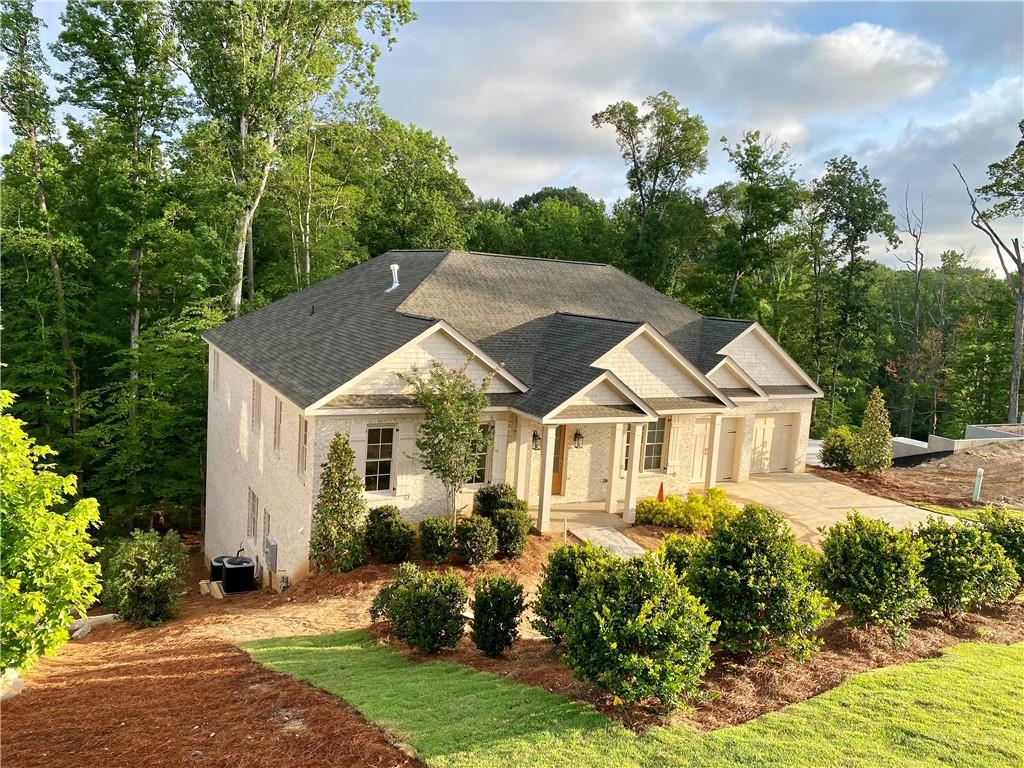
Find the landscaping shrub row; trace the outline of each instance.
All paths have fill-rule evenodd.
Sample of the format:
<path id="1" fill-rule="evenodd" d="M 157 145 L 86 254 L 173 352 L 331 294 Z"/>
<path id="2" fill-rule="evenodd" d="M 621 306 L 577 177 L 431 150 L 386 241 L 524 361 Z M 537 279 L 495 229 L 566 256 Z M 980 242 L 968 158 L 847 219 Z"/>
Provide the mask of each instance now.
<path id="1" fill-rule="evenodd" d="M 684 501 L 680 496 L 668 495 L 662 502 L 653 497 L 642 498 L 637 502 L 636 523 L 680 528 L 692 532 L 709 530 L 718 516 L 733 516 L 739 512 L 739 508 L 728 500 L 724 491 L 717 488 L 711 488 L 703 495 L 695 491 L 690 491 Z"/>

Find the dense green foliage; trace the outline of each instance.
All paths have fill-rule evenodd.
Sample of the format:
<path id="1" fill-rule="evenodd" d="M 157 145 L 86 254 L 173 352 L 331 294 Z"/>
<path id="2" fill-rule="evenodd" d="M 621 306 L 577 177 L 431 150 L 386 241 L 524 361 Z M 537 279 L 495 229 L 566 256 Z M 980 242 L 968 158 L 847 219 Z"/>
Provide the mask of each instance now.
<path id="1" fill-rule="evenodd" d="M 435 517 L 425 519 L 419 523 L 420 545 L 420 554 L 422 558 L 436 564 L 444 562 L 454 551 L 456 544 L 456 527 L 448 517 Z"/>
<path id="2" fill-rule="evenodd" d="M 420 570 L 414 563 L 404 562 L 397 567 L 393 580 L 382 587 L 373 598 L 369 613 L 372 622 L 391 620 L 390 611 L 394 594 L 400 589 L 417 581 L 422 575 Z"/>
<path id="3" fill-rule="evenodd" d="M 498 551 L 498 537 L 494 525 L 486 518 L 474 515 L 459 521 L 456 526 L 456 534 L 458 553 L 463 557 L 467 564 L 473 567 L 478 566 L 494 558 Z"/>
<path id="4" fill-rule="evenodd" d="M 400 563 L 409 559 L 416 540 L 416 528 L 410 523 L 402 519 L 400 510 L 392 505 L 385 505 L 369 510 L 366 531 L 366 546 L 370 554 L 379 561 L 385 563 Z"/>
<path id="5" fill-rule="evenodd" d="M 850 609 L 854 626 L 873 625 L 880 626 L 890 633 L 897 644 L 905 641 L 910 621 L 931 602 L 923 577 L 925 546 L 908 531 L 897 531 L 885 521 L 866 517 L 852 511 L 845 522 L 839 522 L 828 528 L 821 543 L 823 555 L 819 570 L 820 580 L 827 595 Z"/>
<path id="6" fill-rule="evenodd" d="M 354 467 L 354 453 L 345 434 L 339 432 L 331 441 L 326 459 L 322 467 L 320 487 L 313 511 L 310 535 L 309 558 L 317 567 L 343 572 L 348 571 L 364 563 L 366 559 L 367 506 L 363 496 L 363 482 Z"/>
<path id="7" fill-rule="evenodd" d="M 580 545 L 562 546 L 551 553 L 541 572 L 541 580 L 533 610 L 536 616 L 532 623 L 535 629 L 556 643 L 561 642 L 572 605 L 583 581 L 591 575 L 603 569 L 614 558 L 607 550 L 595 547 L 588 542 Z"/>
<path id="8" fill-rule="evenodd" d="M 689 569 L 687 583 L 706 606 L 710 615 L 721 622 L 718 638 L 726 650 L 764 653 L 777 645 L 788 647 L 798 656 L 804 656 L 821 644 L 814 634 L 824 620 L 832 614 L 827 600 L 817 589 L 812 581 L 814 552 L 799 543 L 783 518 L 765 507 L 749 503 L 738 516 L 722 516 L 716 519 L 706 545 L 700 548 Z"/>
<path id="9" fill-rule="evenodd" d="M 497 509 L 516 509 L 520 502 L 513 487 L 506 483 L 486 484 L 474 493 L 473 504 L 473 514 L 490 518 Z"/>
<path id="10" fill-rule="evenodd" d="M 652 553 L 629 560 L 613 559 L 584 580 L 571 608 L 563 639 L 565 661 L 582 678 L 594 683 L 626 702 L 634 702 L 653 697 L 666 707 L 676 706 L 682 697 L 695 694 L 701 678 L 711 665 L 711 646 L 717 625 L 709 619 L 704 607 L 681 583 L 674 570 Z"/>
<path id="11" fill-rule="evenodd" d="M 563 695 L 457 664 L 440 662 L 424 664 L 407 658 L 358 630 L 329 635 L 275 638 L 246 646 L 256 660 L 279 672 L 293 676 L 346 701 L 371 722 L 412 747 L 421 761 L 436 768 L 482 768 L 493 765 L 498 754 L 503 764 L 540 768 L 641 766 L 647 768 L 820 768 L 824 766 L 915 768 L 924 765 L 956 765 L 965 768 L 997 768 L 1024 763 L 1024 734 L 1019 726 L 1024 714 L 1024 645 L 965 643 L 942 651 L 940 657 L 869 671 L 817 696 L 737 726 L 701 731 L 681 723 L 637 733 L 582 702 L 567 700 Z M 430 701 L 429 715 L 409 702 Z"/>
<path id="12" fill-rule="evenodd" d="M 856 434 L 849 426 L 842 426 L 829 428 L 823 438 L 819 453 L 819 457 L 823 466 L 841 471 L 850 471 L 855 469 L 854 446 L 857 439 Z"/>
<path id="13" fill-rule="evenodd" d="M 503 557 L 517 557 L 523 554 L 526 548 L 528 535 L 532 527 L 532 521 L 528 513 L 520 509 L 499 509 L 494 512 L 491 521 L 496 533 L 497 539 L 498 554 Z"/>
<path id="14" fill-rule="evenodd" d="M 152 530 L 146 531 L 134 530 L 128 538 L 113 543 L 104 584 L 104 603 L 110 606 L 123 619 L 138 627 L 156 626 L 174 617 L 182 594 L 186 586 L 185 580 L 188 575 L 188 551 L 173 530 L 162 535 Z"/>
<path id="15" fill-rule="evenodd" d="M 0 566 L 0 669 L 27 669 L 38 657 L 52 653 L 68 639 L 68 626 L 76 616 L 83 615 L 99 592 L 99 565 L 89 562 L 97 552 L 91 541 L 91 528 L 99 523 L 99 510 L 95 499 L 83 499 L 70 503 L 76 494 L 77 479 L 72 475 L 61 476 L 39 463 L 54 454 L 48 447 L 38 445 L 24 432 L 23 423 L 6 412 L 14 399 L 10 392 L 0 391 Z"/>
<path id="16" fill-rule="evenodd" d="M 685 582 L 690 566 L 697 552 L 705 540 L 697 535 L 684 535 L 669 534 L 663 540 L 657 551 L 658 555 L 669 565 L 674 569 L 678 577 Z"/>
<path id="17" fill-rule="evenodd" d="M 896 432 L 918 438 L 930 431 L 957 437 L 966 423 L 1004 422 L 1013 363 L 1014 282 L 970 266 L 967 254 L 928 251 L 927 232 L 913 240 L 920 258 L 897 271 L 873 261 L 872 241 L 896 242 L 893 217 L 875 173 L 845 154 L 808 171 L 809 183 L 797 178 L 788 147 L 756 129 L 720 146 L 731 167 L 730 178 L 702 193 L 695 182 L 708 163 L 708 124 L 667 93 L 610 104 L 577 128 L 613 136 L 623 158 L 627 196 L 605 203 L 576 188 L 544 188 L 513 201 L 475 200 L 444 137 L 384 115 L 375 101 L 374 63 L 412 16 L 406 0 L 291 5 L 259 2 L 68 2 L 51 68 L 30 0 L 3 0 L 0 39 L 5 61 L 0 96 L 14 142 L 0 161 L 4 188 L 2 211 L 5 387 L 20 393 L 13 411 L 103 505 L 104 535 L 123 534 L 138 525 L 196 527 L 203 494 L 207 355 L 200 333 L 391 248 L 453 247 L 614 264 L 703 314 L 757 319 L 828 393 L 815 409 L 812 432 L 861 421 L 873 386 L 882 388 Z M 985 222 L 1020 211 L 1019 151 L 989 167 Z M 467 477 L 470 450 L 481 441 L 466 419 L 435 467 L 455 489 Z M 60 100 L 69 112 L 66 128 L 58 132 L 54 113 Z"/>
<path id="18" fill-rule="evenodd" d="M 740 509 L 728 501 L 724 491 L 718 488 L 711 488 L 703 495 L 696 491 L 690 490 L 685 501 L 678 496 L 668 495 L 662 503 L 653 497 L 642 498 L 637 502 L 636 523 L 680 528 L 687 531 L 702 531 L 710 529 L 715 518 L 720 515 L 735 515 Z"/>
<path id="19" fill-rule="evenodd" d="M 1018 576 L 1024 581 L 1024 513 L 1015 513 L 1004 507 L 990 506 L 984 508 L 979 515 L 980 522 L 995 543 L 1002 547 L 1006 555 L 1013 563 Z"/>
<path id="20" fill-rule="evenodd" d="M 510 647 L 519 636 L 518 625 L 526 604 L 523 586 L 514 580 L 500 576 L 479 578 L 474 585 L 473 618 L 471 624 L 471 637 L 476 647 L 489 657 L 497 657 Z"/>
<path id="21" fill-rule="evenodd" d="M 871 392 L 864 414 L 863 423 L 854 440 L 852 456 L 855 467 L 860 471 L 872 473 L 889 469 L 892 465 L 893 455 L 890 422 L 881 390 L 876 387 Z"/>
<path id="22" fill-rule="evenodd" d="M 924 578 L 934 605 L 948 616 L 971 608 L 1005 601 L 1017 590 L 1020 580 L 1012 562 L 1001 546 L 994 541 L 991 534 L 977 525 L 961 523 L 949 523 L 939 517 L 929 517 L 928 521 L 915 530 L 915 536 L 925 546 Z"/>
<path id="23" fill-rule="evenodd" d="M 404 575 L 402 580 L 391 592 L 388 600 L 386 616 L 391 623 L 395 636 L 421 651 L 431 653 L 455 646 L 464 634 L 465 624 L 463 613 L 467 599 L 467 591 L 464 583 L 458 574 L 451 570 L 443 572 L 435 571 Z"/>

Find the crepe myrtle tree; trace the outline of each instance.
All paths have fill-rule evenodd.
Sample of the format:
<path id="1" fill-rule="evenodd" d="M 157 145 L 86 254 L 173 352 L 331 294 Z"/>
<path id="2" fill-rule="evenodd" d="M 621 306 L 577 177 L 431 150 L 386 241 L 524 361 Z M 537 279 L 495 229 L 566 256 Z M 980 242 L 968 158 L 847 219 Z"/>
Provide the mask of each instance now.
<path id="1" fill-rule="evenodd" d="M 413 387 L 416 404 L 425 411 L 425 416 L 416 438 L 417 458 L 423 468 L 435 476 L 445 488 L 449 513 L 454 521 L 457 517 L 456 498 L 461 488 L 476 474 L 478 454 L 490 448 L 492 440 L 490 434 L 481 428 L 483 413 L 488 404 L 486 393 L 491 378 L 485 378 L 479 385 L 473 382 L 467 374 L 468 363 L 461 369 L 455 370 L 436 362 L 424 371 L 414 369 L 408 374 L 398 374 L 402 379 Z"/>

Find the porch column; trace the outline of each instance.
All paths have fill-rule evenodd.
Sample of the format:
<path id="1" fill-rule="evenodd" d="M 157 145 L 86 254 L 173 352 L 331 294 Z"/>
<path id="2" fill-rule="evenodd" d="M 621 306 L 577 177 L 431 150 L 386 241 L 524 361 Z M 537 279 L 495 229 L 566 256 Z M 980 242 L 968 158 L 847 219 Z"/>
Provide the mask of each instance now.
<path id="1" fill-rule="evenodd" d="M 551 524 L 551 506 L 553 471 L 553 463 L 555 451 L 556 426 L 544 426 L 542 434 L 542 445 L 540 487 L 537 527 L 542 534 L 549 531 Z"/>
<path id="2" fill-rule="evenodd" d="M 704 485 L 705 490 L 717 485 L 717 466 L 719 458 L 720 448 L 720 441 L 722 430 L 722 415 L 716 414 L 711 417 L 708 460 L 706 470 Z"/>
<path id="3" fill-rule="evenodd" d="M 606 512 L 610 514 L 617 514 L 618 510 L 620 468 L 622 464 L 623 434 L 623 424 L 614 424 L 611 433 L 612 446 L 611 445 L 606 492 Z"/>
<path id="4" fill-rule="evenodd" d="M 518 416 L 518 423 L 515 462 L 515 473 L 514 484 L 518 498 L 528 499 L 529 495 L 528 480 L 528 472 L 532 439 L 532 431 L 524 418 Z"/>
<path id="5" fill-rule="evenodd" d="M 639 468 L 644 452 L 646 425 L 635 423 L 628 426 L 630 433 L 630 448 L 628 460 L 625 499 L 625 505 L 623 513 L 623 521 L 631 524 L 635 522 L 638 487 L 638 480 Z"/>

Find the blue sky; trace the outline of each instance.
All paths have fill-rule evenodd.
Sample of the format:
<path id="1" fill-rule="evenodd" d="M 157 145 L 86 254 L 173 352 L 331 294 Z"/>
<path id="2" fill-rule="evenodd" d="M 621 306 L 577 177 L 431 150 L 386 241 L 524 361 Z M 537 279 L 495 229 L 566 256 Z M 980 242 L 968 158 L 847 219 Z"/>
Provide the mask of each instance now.
<path id="1" fill-rule="evenodd" d="M 609 202 L 624 194 L 623 169 L 610 129 L 592 129 L 589 116 L 612 102 L 668 91 L 709 123 L 709 169 L 693 183 L 703 190 L 727 177 L 730 170 L 717 140 L 757 128 L 791 144 L 801 177 L 814 178 L 829 157 L 849 152 L 886 183 L 894 213 L 901 207 L 908 184 L 912 200 L 927 196 L 926 247 L 935 264 L 943 248 L 967 249 L 979 265 L 996 267 L 990 244 L 970 227 L 964 193 L 950 163 L 957 162 L 974 185 L 982 184 L 987 163 L 1007 156 L 1019 138 L 1017 123 L 1024 115 L 1024 3 L 992 3 L 482 3 L 413 3 L 419 19 L 399 31 L 397 46 L 377 63 L 381 102 L 389 115 L 445 135 L 459 158 L 459 169 L 477 195 L 511 200 L 546 185 L 573 185 Z M 56 37 L 62 3 L 39 3 L 37 11 L 49 25 L 45 40 Z M 1004 229 L 1020 234 L 1021 221 L 1006 221 Z M 891 262 L 880 245 L 873 255 Z"/>

